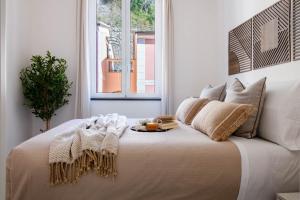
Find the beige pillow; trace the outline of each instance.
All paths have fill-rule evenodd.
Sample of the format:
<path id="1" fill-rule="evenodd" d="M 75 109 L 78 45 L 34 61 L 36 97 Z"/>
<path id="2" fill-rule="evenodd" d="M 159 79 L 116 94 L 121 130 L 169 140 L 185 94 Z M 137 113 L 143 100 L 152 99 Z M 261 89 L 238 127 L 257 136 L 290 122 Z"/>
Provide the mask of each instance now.
<path id="1" fill-rule="evenodd" d="M 190 125 L 195 116 L 208 102 L 208 100 L 206 99 L 192 98 L 192 97 L 184 100 L 179 106 L 176 113 L 176 119 L 186 124 Z"/>
<path id="2" fill-rule="evenodd" d="M 221 85 L 213 87 L 210 85 L 204 88 L 201 93 L 200 96 L 201 99 L 208 99 L 212 101 L 212 100 L 216 100 L 223 101 L 225 97 L 226 93 L 226 84 L 222 84 L 224 85 Z"/>
<path id="3" fill-rule="evenodd" d="M 238 129 L 235 135 L 242 137 L 248 138 L 252 138 L 256 136 L 257 129 L 260 119 L 261 113 L 264 103 L 266 83 L 266 78 L 264 78 L 246 87 L 237 79 L 235 79 L 233 83 L 227 90 L 227 94 L 224 102 L 228 102 L 244 104 L 249 104 L 253 105 L 256 109 L 256 111 L 251 115 L 246 123 Z"/>
<path id="4" fill-rule="evenodd" d="M 212 101 L 205 106 L 196 116 L 192 122 L 192 126 L 193 128 L 202 132 L 208 135 L 212 139 L 216 141 L 224 141 L 228 139 L 230 135 L 236 131 L 250 116 L 254 109 L 253 105 L 243 104 L 228 103 L 216 101 Z"/>

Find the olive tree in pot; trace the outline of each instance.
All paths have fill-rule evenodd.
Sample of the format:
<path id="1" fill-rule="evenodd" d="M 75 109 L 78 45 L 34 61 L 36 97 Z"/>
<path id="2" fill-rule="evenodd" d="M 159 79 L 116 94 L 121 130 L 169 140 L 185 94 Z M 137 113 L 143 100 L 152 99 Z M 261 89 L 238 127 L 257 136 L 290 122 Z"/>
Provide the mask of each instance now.
<path id="1" fill-rule="evenodd" d="M 68 79 L 65 73 L 67 68 L 67 63 L 65 59 L 57 58 L 48 51 L 45 56 L 38 55 L 32 56 L 31 61 L 31 65 L 23 69 L 20 74 L 20 78 L 22 83 L 24 98 L 25 96 L 25 105 L 29 107 L 34 115 L 42 119 L 45 123 L 46 130 L 41 130 L 42 132 L 46 131 L 50 129 L 50 124 L 51 118 L 55 115 L 55 111 L 64 105 L 69 103 L 69 97 L 72 95 L 68 92 L 71 87 L 72 83 L 68 81 Z"/>

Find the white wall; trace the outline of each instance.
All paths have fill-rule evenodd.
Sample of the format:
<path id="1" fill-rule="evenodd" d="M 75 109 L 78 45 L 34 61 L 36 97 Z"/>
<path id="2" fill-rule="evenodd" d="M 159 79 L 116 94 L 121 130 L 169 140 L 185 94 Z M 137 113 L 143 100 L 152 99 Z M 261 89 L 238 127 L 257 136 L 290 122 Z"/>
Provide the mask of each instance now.
<path id="1" fill-rule="evenodd" d="M 103 114 L 113 113 L 117 113 L 125 115 L 131 118 L 151 118 L 161 114 L 161 102 L 159 101 L 92 101 L 92 115 Z"/>
<path id="2" fill-rule="evenodd" d="M 224 71 L 228 69 L 228 32 L 234 28 L 252 17 L 275 3 L 279 1 L 277 0 L 221 0 L 219 7 L 219 13 L 224 16 L 220 18 L 221 22 L 223 24 L 223 30 L 220 36 L 222 42 L 220 44 L 220 48 L 223 52 L 221 54 Z M 262 77 L 267 76 L 269 82 L 277 82 L 295 80 L 300 80 L 300 66 L 299 68 L 300 62 L 292 62 L 275 66 L 257 70 L 251 72 L 243 73 L 238 75 L 232 76 L 229 78 L 238 77 L 247 82 L 252 82 Z"/>
<path id="3" fill-rule="evenodd" d="M 174 0 L 175 36 L 175 81 L 174 85 L 175 103 L 175 109 L 184 98 L 191 96 L 199 96 L 202 88 L 208 84 L 220 84 L 226 81 L 226 73 L 220 65 L 218 54 L 218 36 L 219 38 L 218 31 L 220 26 L 219 21 L 219 15 L 217 9 L 219 5 L 218 0 Z"/>
<path id="4" fill-rule="evenodd" d="M 17 0 L 19 6 L 23 2 L 28 5 L 24 8 L 31 18 L 25 21 L 21 19 L 29 28 L 25 38 L 30 44 L 27 48 L 28 55 L 27 60 L 28 61 L 31 55 L 38 54 L 45 54 L 48 49 L 56 56 L 61 57 L 66 59 L 68 63 L 67 77 L 73 82 L 73 85 L 70 91 L 73 95 L 70 99 L 70 103 L 57 111 L 56 114 L 51 123 L 52 127 L 57 125 L 65 121 L 72 119 L 74 115 L 74 110 L 75 100 L 74 100 L 76 80 L 76 28 L 76 0 L 50 0 L 46 1 L 34 0 Z M 33 127 L 32 134 L 34 135 L 38 133 L 41 128 L 45 128 L 44 123 L 40 120 L 34 117 L 33 118 Z"/>
<path id="5" fill-rule="evenodd" d="M 5 107 L 6 127 L 6 143 L 8 150 L 12 147 L 28 138 L 30 136 L 31 128 L 30 112 L 23 105 L 23 98 L 19 76 L 20 70 L 27 64 L 30 53 L 27 49 L 31 46 L 31 42 L 27 38 L 31 30 L 31 28 L 25 22 L 30 20 L 30 13 L 25 12 L 28 5 L 23 1 L 10 0 L 6 2 L 7 13 L 6 18 L 6 81 L 6 89 L 5 93 L 6 101 Z"/>

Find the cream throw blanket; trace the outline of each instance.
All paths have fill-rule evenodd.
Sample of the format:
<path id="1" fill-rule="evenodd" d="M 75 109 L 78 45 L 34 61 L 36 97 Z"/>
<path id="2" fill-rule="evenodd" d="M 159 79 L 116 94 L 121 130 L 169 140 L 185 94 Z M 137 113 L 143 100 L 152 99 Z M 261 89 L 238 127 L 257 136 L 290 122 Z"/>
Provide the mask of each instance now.
<path id="1" fill-rule="evenodd" d="M 50 171 L 50 184 L 54 185 L 66 183 L 72 183 L 77 181 L 81 175 L 86 173 L 90 170 L 95 170 L 98 175 L 106 177 L 111 176 L 115 177 L 117 175 L 116 166 L 116 159 L 118 152 L 119 139 L 127 127 L 127 119 L 125 116 L 121 116 L 117 114 L 111 114 L 104 116 L 102 115 L 88 119 L 73 131 L 62 134 L 56 137 L 50 145 L 49 157 Z"/>

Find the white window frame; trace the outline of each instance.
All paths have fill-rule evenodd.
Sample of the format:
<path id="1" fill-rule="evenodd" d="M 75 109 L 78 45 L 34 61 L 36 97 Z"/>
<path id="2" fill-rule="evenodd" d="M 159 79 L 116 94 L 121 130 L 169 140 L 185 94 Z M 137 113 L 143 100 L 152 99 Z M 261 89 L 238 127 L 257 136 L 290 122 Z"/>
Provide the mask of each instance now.
<path id="1" fill-rule="evenodd" d="M 122 64 L 123 62 L 122 71 L 122 93 L 96 93 L 96 87 L 97 82 L 96 78 L 97 66 L 97 58 L 96 54 L 97 50 L 96 43 L 97 23 L 96 18 L 97 14 L 96 7 L 96 0 L 89 0 L 89 34 L 90 56 L 90 62 L 91 96 L 92 99 L 103 98 L 130 98 L 161 98 L 161 92 L 162 62 L 162 0 L 155 0 L 155 93 L 151 94 L 131 93 L 130 90 L 130 76 L 131 66 L 130 62 L 131 58 L 130 51 L 130 0 L 122 0 Z"/>

